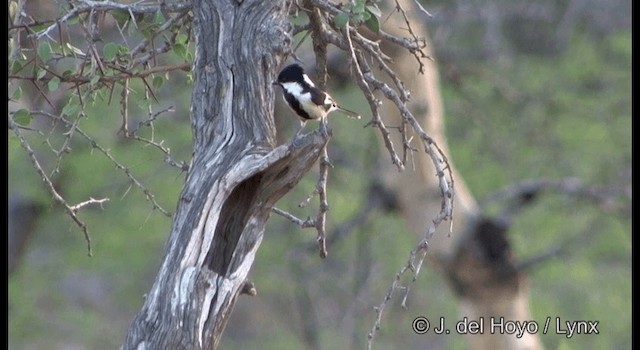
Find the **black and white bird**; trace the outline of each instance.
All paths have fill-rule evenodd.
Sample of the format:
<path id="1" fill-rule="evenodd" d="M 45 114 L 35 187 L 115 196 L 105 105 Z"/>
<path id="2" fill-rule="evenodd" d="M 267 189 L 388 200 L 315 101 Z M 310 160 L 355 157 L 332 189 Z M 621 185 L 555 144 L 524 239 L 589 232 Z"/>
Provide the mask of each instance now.
<path id="1" fill-rule="evenodd" d="M 277 84 L 281 86 L 283 90 L 284 99 L 292 110 L 297 114 L 301 121 L 301 126 L 296 135 L 300 132 L 308 120 L 324 120 L 328 114 L 334 111 L 339 111 L 351 118 L 356 119 L 360 119 L 360 115 L 352 111 L 343 108 L 338 105 L 329 94 L 317 88 L 299 64 L 293 64 L 284 68 L 277 77 Z"/>

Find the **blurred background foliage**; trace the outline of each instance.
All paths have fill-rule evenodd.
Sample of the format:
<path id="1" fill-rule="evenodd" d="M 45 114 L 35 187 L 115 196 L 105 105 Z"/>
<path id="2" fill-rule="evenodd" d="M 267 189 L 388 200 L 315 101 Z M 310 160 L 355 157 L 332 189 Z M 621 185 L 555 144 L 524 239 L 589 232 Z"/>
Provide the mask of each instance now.
<path id="1" fill-rule="evenodd" d="M 559 193 L 546 194 L 518 216 L 509 235 L 520 259 L 538 255 L 570 239 L 569 249 L 531 270 L 531 311 L 540 326 L 547 319 L 599 321 L 599 335 L 541 335 L 542 343 L 549 349 L 631 348 L 631 1 L 490 1 L 424 1 L 433 16 L 427 20 L 440 69 L 448 141 L 453 161 L 488 216 L 501 211 L 505 203 L 482 202 L 494 192 L 526 179 L 575 177 L 588 185 L 625 188 L 629 201 L 621 206 L 598 207 L 582 198 Z M 92 235 L 93 257 L 89 258 L 81 231 L 52 200 L 12 132 L 8 136 L 9 199 L 38 204 L 36 228 L 14 273 L 9 276 L 9 348 L 14 349 L 112 349 L 120 347 L 124 333 L 155 277 L 172 220 L 153 208 L 142 192 L 108 160 L 80 139 L 74 139 L 71 152 L 62 159 L 55 184 L 71 203 L 108 196 L 109 202 L 80 211 Z M 313 230 L 302 230 L 275 214 L 271 219 L 250 275 L 259 295 L 239 299 L 222 342 L 222 349 L 330 349 L 363 348 L 375 316 L 372 306 L 379 304 L 399 267 L 403 265 L 417 240 L 393 211 L 378 210 L 330 246 L 327 260 L 318 258 Z M 334 135 L 328 150 L 335 167 L 329 174 L 329 236 L 339 234 L 363 205 L 379 155 L 375 134 L 361 122 L 336 117 L 331 120 Z M 161 151 L 119 135 L 120 105 L 97 99 L 79 125 L 150 189 L 162 207 L 173 213 L 184 178 L 182 171 L 165 163 Z M 390 303 L 374 346 L 378 349 L 467 348 L 466 340 L 458 335 L 415 335 L 410 324 L 417 315 L 454 322 L 460 319 L 454 296 L 435 270 L 426 265 L 409 296 L 407 310 L 401 309 L 399 300 Z M 176 112 L 162 114 L 146 132 L 170 148 L 174 160 L 190 161 L 191 133 L 189 121 L 190 83 L 183 73 L 173 74 L 155 91 L 154 111 L 173 106 Z M 298 208 L 315 186 L 315 171 L 276 205 L 302 217 L 313 214 L 313 209 Z M 331 88 L 345 106 L 365 111 L 367 107 L 352 85 Z M 26 134 L 47 170 L 53 169 L 56 158 L 39 134 Z M 276 117 L 283 140 L 297 127 L 288 111 L 279 108 Z M 131 103 L 129 112 L 134 121 L 147 119 L 147 103 Z M 132 95 L 144 99 L 143 86 L 132 84 Z M 9 221 L 32 220 L 11 216 Z M 61 142 L 53 132 L 50 142 Z"/>

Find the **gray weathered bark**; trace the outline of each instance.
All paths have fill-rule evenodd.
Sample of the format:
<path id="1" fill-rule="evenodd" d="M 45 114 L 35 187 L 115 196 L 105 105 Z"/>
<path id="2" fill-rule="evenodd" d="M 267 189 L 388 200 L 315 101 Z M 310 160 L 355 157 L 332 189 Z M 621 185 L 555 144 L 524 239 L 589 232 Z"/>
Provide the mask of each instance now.
<path id="1" fill-rule="evenodd" d="M 160 270 L 140 312 L 136 315 L 125 338 L 123 349 L 214 349 L 219 343 L 226 323 L 247 276 L 264 233 L 265 224 L 276 201 L 292 188 L 317 160 L 329 137 L 319 131 L 291 143 L 275 147 L 276 133 L 273 120 L 274 88 L 272 84 L 282 56 L 288 47 L 290 39 L 286 33 L 287 17 L 284 1 L 258 1 L 194 0 L 193 6 L 196 52 L 194 65 L 195 81 L 192 99 L 191 118 L 194 140 L 194 152 L 185 184 L 182 190 Z"/>

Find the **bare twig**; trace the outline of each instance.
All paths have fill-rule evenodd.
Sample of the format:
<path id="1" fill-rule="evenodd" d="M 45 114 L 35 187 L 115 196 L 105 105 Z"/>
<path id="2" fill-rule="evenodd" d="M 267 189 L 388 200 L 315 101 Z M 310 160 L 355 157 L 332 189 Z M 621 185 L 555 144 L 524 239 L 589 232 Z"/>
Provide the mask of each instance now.
<path id="1" fill-rule="evenodd" d="M 81 135 L 91 146 L 91 147 L 96 149 L 106 157 L 131 180 L 131 182 L 143 192 L 147 200 L 151 202 L 154 210 L 158 210 L 167 217 L 171 217 L 173 215 L 163 208 L 155 199 L 155 197 L 151 191 L 139 180 L 132 174 L 130 169 L 116 160 L 109 151 L 96 142 L 91 136 L 78 127 L 74 128 L 79 135 Z M 61 116 L 54 115 L 43 111 L 33 111 L 32 114 L 39 115 L 49 118 L 52 120 L 61 122 L 68 126 L 72 125 L 72 123 Z"/>
<path id="2" fill-rule="evenodd" d="M 52 150 L 56 155 L 56 163 L 51 172 L 51 176 L 55 173 L 59 173 L 59 167 L 62 160 L 63 155 L 68 154 L 71 150 L 69 145 L 74 134 L 74 132 L 79 123 L 80 119 L 84 116 L 81 112 L 76 119 L 72 123 L 69 127 L 68 131 L 64 132 L 64 140 L 62 146 L 56 151 L 47 138 L 47 142 L 50 146 Z"/>
<path id="3" fill-rule="evenodd" d="M 326 218 L 329 208 L 326 191 L 328 173 L 328 169 L 330 165 L 326 145 L 325 146 L 319 163 L 320 173 L 317 185 L 317 190 L 319 197 L 319 211 L 315 221 L 315 226 L 317 233 L 317 239 L 320 257 L 325 259 L 327 255 L 326 242 Z"/>
<path id="4" fill-rule="evenodd" d="M 129 131 L 128 104 L 129 80 L 137 78 L 143 82 L 147 98 L 156 98 L 147 77 L 179 70 L 187 71 L 192 67 L 190 62 L 157 65 L 155 60 L 158 55 L 170 51 L 175 44 L 181 32 L 189 35 L 191 2 L 160 2 L 145 0 L 126 3 L 115 1 L 69 0 L 70 8 L 54 21 L 38 21 L 24 13 L 25 0 L 18 0 L 13 6 L 17 8 L 8 34 L 14 39 L 10 58 L 20 61 L 19 69 L 12 70 L 8 80 L 22 80 L 33 85 L 54 111 L 58 105 L 46 92 L 47 86 L 52 89 L 66 85 L 74 95 L 69 105 L 79 104 L 80 110 L 75 117 L 40 111 L 31 111 L 32 115 L 44 116 L 54 122 L 54 126 L 46 136 L 38 130 L 33 130 L 43 136 L 45 142 L 56 155 L 56 161 L 49 175 L 45 174 L 36 154 L 19 130 L 25 130 L 10 119 L 10 127 L 16 134 L 32 160 L 36 169 L 52 192 L 55 201 L 64 205 L 70 216 L 83 231 L 91 254 L 90 240 L 86 226 L 76 215 L 80 209 L 91 204 L 101 204 L 108 199 L 91 199 L 71 206 L 56 192 L 50 180 L 52 174 L 59 172 L 62 158 L 71 151 L 72 139 L 80 137 L 110 160 L 131 182 L 131 186 L 140 189 L 152 204 L 152 211 L 157 210 L 168 216 L 172 215 L 155 200 L 154 195 L 128 168 L 113 157 L 109 150 L 96 142 L 94 138 L 79 127 L 84 115 L 85 104 L 93 99 L 97 90 L 104 88 L 110 91 L 109 104 L 117 82 L 123 86 L 121 102 L 122 118 L 122 130 L 125 136 L 154 147 L 164 153 L 165 162 L 184 171 L 189 167 L 185 162 L 174 160 L 171 156 L 170 148 L 153 137 L 153 121 L 168 109 L 155 113 L 149 107 L 149 118 L 139 124 L 133 131 Z M 105 60 L 102 49 L 96 44 L 100 41 L 98 21 L 109 12 L 121 12 L 129 14 L 128 22 L 137 27 L 140 15 L 161 13 L 167 18 L 160 23 L 154 22 L 153 31 L 130 49 L 124 50 L 115 42 L 117 50 L 113 59 Z M 65 59 L 72 61 L 67 67 L 76 66 L 73 70 L 60 71 L 55 63 Z M 33 54 L 19 55 L 28 49 L 19 45 L 25 42 L 25 37 L 30 40 L 30 49 L 34 49 L 33 58 L 24 58 Z M 152 128 L 150 139 L 136 133 L 144 126 Z M 116 22 L 124 43 L 129 47 L 121 23 Z M 53 132 L 62 133 L 61 144 L 54 143 Z M 76 30 L 84 34 L 83 39 L 69 34 Z M 48 48 L 44 55 L 36 47 Z M 35 27 L 46 27 L 36 32 Z M 46 41 L 58 42 L 50 45 Z M 62 125 L 62 131 L 55 125 Z M 55 78 L 56 84 L 49 83 Z M 79 45 L 76 40 L 83 40 Z"/>
<path id="5" fill-rule="evenodd" d="M 165 141 L 156 142 L 153 138 L 149 139 L 140 136 L 136 133 L 144 126 L 152 126 L 154 121 L 162 114 L 168 112 L 174 112 L 174 106 L 170 106 L 161 110 L 150 115 L 148 119 L 139 122 L 135 129 L 131 130 L 126 133 L 126 137 L 131 138 L 146 144 L 153 146 L 158 149 L 165 154 L 165 162 L 172 166 L 176 167 L 184 171 L 188 171 L 189 165 L 184 161 L 177 161 L 172 158 L 170 148 L 164 146 L 163 143 Z"/>
<path id="6" fill-rule="evenodd" d="M 293 215 L 283 210 L 274 207 L 272 210 L 279 215 L 281 215 L 295 224 L 299 225 L 302 228 L 309 228 L 314 227 L 316 226 L 315 222 L 316 221 L 310 218 L 310 217 L 305 220 L 300 219 Z"/>
<path id="7" fill-rule="evenodd" d="M 191 63 L 181 63 L 177 64 L 173 64 L 162 66 L 158 66 L 147 69 L 146 70 L 134 73 L 128 71 L 124 73 L 110 76 L 101 75 L 98 81 L 101 82 L 110 82 L 108 83 L 118 82 L 134 78 L 145 78 L 153 74 L 170 72 L 178 70 L 187 70 L 191 68 Z M 81 85 L 90 83 L 92 78 L 80 75 L 60 75 L 56 74 L 52 71 L 49 72 L 60 79 L 61 83 L 73 83 Z M 38 80 L 36 77 L 32 76 L 8 75 L 8 79 L 13 79 L 33 81 L 34 83 Z"/>
<path id="8" fill-rule="evenodd" d="M 319 176 L 313 191 L 304 201 L 299 204 L 299 207 L 306 207 L 312 198 L 317 194 L 319 198 L 319 207 L 315 219 L 310 219 L 302 220 L 287 212 L 280 209 L 274 208 L 273 211 L 282 216 L 288 219 L 302 228 L 307 228 L 312 227 L 316 229 L 318 247 L 321 258 L 326 258 L 327 254 L 326 243 L 326 219 L 329 206 L 326 194 L 328 173 L 328 169 L 332 166 L 329 160 L 326 147 L 326 144 L 319 162 Z"/>
<path id="9" fill-rule="evenodd" d="M 424 8 L 418 0 L 414 0 L 414 4 L 417 6 L 420 11 L 428 17 L 433 17 L 433 15 L 428 11 Z"/>
<path id="10" fill-rule="evenodd" d="M 129 84 L 129 80 L 122 81 L 122 88 L 120 98 L 120 112 L 122 119 L 122 123 L 120 129 L 125 137 L 129 137 L 129 125 L 128 108 Z"/>
<path id="11" fill-rule="evenodd" d="M 52 195 L 54 200 L 64 207 L 67 213 L 83 232 L 87 247 L 88 256 L 92 256 L 91 238 L 90 237 L 87 226 L 84 222 L 79 219 L 77 212 L 83 205 L 70 206 L 62 196 L 58 193 L 50 179 L 42 167 L 33 150 L 28 142 L 24 137 L 15 123 L 12 118 L 8 118 L 8 123 L 9 129 L 13 130 L 14 133 L 18 139 L 22 148 L 26 151 L 36 171 L 40 176 L 45 184 L 47 189 Z M 109 200 L 107 199 L 103 199 L 102 201 Z"/>
<path id="12" fill-rule="evenodd" d="M 443 208 L 439 214 L 432 221 L 425 233 L 423 237 L 413 250 L 409 253 L 409 258 L 406 263 L 397 273 L 383 300 L 378 306 L 374 307 L 376 314 L 374 324 L 367 337 L 367 348 L 371 350 L 375 335 L 381 327 L 381 323 L 383 312 L 396 290 L 404 290 L 402 302 L 403 308 L 406 308 L 406 301 L 410 291 L 411 285 L 415 282 L 423 264 L 429 246 L 428 242 L 432 237 L 436 229 L 442 221 L 447 220 L 447 215 Z M 401 280 L 404 275 L 411 272 L 411 279 L 410 284 L 405 285 L 401 285 Z"/>
<path id="13" fill-rule="evenodd" d="M 370 124 L 377 128 L 390 155 L 392 163 L 402 172 L 409 153 L 414 157 L 421 151 L 429 157 L 434 167 L 442 197 L 441 210 L 435 215 L 422 238 L 411 252 L 408 261 L 397 274 L 381 304 L 376 307 L 376 320 L 368 338 L 368 346 L 371 347 L 376 331 L 380 328 L 383 311 L 396 290 L 402 290 L 404 294 L 402 301 L 404 307 L 412 284 L 401 285 L 400 281 L 405 274 L 410 273 L 412 283 L 417 279 L 427 251 L 428 243 L 442 221 L 453 219 L 454 180 L 447 157 L 431 136 L 426 133 L 407 105 L 411 96 L 402 81 L 388 64 L 390 60 L 380 49 L 379 44 L 363 37 L 356 28 L 351 27 L 348 22 L 341 28 L 337 28 L 333 22 L 329 21 L 327 26 L 318 23 L 323 18 L 317 14 L 318 9 L 332 16 L 347 14 L 337 4 L 324 0 L 307 0 L 307 8 L 311 9 L 310 22 L 314 37 L 314 50 L 318 53 L 316 42 L 320 36 L 324 45 L 330 42 L 346 52 L 351 59 L 351 69 L 358 85 L 368 102 L 372 115 Z M 425 40 L 417 36 L 412 27 L 405 9 L 396 0 L 396 9 L 403 18 L 409 37 L 400 38 L 380 30 L 378 34 L 381 39 L 400 46 L 410 51 L 419 63 L 418 71 L 422 73 L 424 66 L 422 59 L 429 58 L 422 49 L 426 46 Z M 402 124 L 396 127 L 401 135 L 403 146 L 403 156 L 401 160 L 391 139 L 391 134 L 379 111 L 380 102 L 373 94 L 376 90 L 380 91 L 386 99 L 393 103 L 402 119 Z M 391 87 L 375 74 L 371 66 L 379 67 L 379 71 L 393 82 Z M 421 147 L 414 147 L 412 142 L 419 142 Z M 319 57 L 319 62 L 325 58 Z"/>
<path id="14" fill-rule="evenodd" d="M 76 212 L 83 207 L 88 205 L 95 204 L 99 204 L 102 208 L 102 204 L 110 200 L 109 198 L 95 199 L 92 197 L 90 197 L 89 200 L 82 202 L 70 207 L 70 209 L 74 212 Z"/>
<path id="15" fill-rule="evenodd" d="M 45 36 L 49 37 L 51 32 L 56 28 L 58 22 L 65 23 L 80 14 L 93 11 L 108 11 L 119 10 L 128 12 L 133 20 L 135 14 L 139 14 L 154 13 L 158 11 L 169 12 L 187 12 L 191 7 L 191 2 L 162 2 L 158 3 L 152 2 L 147 3 L 137 2 L 130 4 L 124 4 L 112 1 L 101 1 L 79 0 L 79 4 L 73 8 L 66 14 L 50 26 L 39 32 L 35 33 L 35 37 L 39 39 Z"/>
<path id="16" fill-rule="evenodd" d="M 408 49 L 414 56 L 419 65 L 419 72 L 424 74 L 424 65 L 421 59 L 430 57 L 424 53 L 422 49 L 426 44 L 424 39 L 417 36 L 413 30 L 410 22 L 404 9 L 397 0 L 396 1 L 396 9 L 401 13 L 406 25 L 407 25 L 406 29 L 410 34 L 412 38 L 410 41 L 418 47 L 415 49 Z"/>

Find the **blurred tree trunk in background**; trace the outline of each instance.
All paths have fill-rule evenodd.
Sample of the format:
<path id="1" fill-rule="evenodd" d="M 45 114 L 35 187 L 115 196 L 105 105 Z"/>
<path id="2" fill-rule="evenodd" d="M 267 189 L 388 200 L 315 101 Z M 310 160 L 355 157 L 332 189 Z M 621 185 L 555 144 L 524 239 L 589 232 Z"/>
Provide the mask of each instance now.
<path id="1" fill-rule="evenodd" d="M 36 228 L 38 220 L 43 211 L 43 206 L 39 203 L 25 199 L 20 194 L 12 193 L 8 199 L 8 224 L 7 229 L 8 257 L 8 274 L 10 275 L 15 271 L 23 257 L 26 248 Z"/>
<path id="2" fill-rule="evenodd" d="M 529 311 L 527 279 L 524 273 L 516 270 L 513 257 L 506 240 L 504 227 L 491 224 L 491 220 L 482 218 L 481 211 L 465 183 L 463 177 L 453 168 L 455 193 L 453 230 L 449 236 L 448 225 L 442 225 L 429 243 L 427 257 L 430 264 L 438 269 L 459 300 L 460 316 L 476 321 L 483 317 L 485 324 L 485 332 L 467 336 L 471 349 L 541 349 L 541 344 L 537 336 L 526 333 L 520 339 L 513 334 L 491 334 L 487 329 L 490 318 L 504 317 L 504 321 L 527 321 L 532 319 Z M 382 50 L 394 59 L 392 67 L 412 93 L 409 105 L 425 130 L 449 156 L 444 127 L 444 117 L 438 71 L 438 58 L 432 56 L 433 60 L 425 60 L 425 74 L 419 74 L 415 57 L 391 44 L 383 42 Z M 379 170 L 384 183 L 397 194 L 398 210 L 417 237 L 422 237 L 429 221 L 440 209 L 440 189 L 431 162 L 423 157 L 415 157 L 415 171 L 410 162 L 402 173 L 389 166 L 381 166 Z M 418 36 L 429 37 L 426 25 L 428 18 L 420 11 L 410 11 L 409 16 Z M 390 125 L 401 125 L 401 117 L 393 106 L 386 104 L 382 107 Z M 391 32 L 401 33 L 404 23 L 386 23 L 385 28 Z M 388 163 L 384 146 L 381 140 L 380 145 L 381 163 Z M 410 0 L 398 0 L 405 9 L 414 7 Z M 393 133 L 395 144 L 403 144 L 398 133 Z M 427 50 L 433 56 L 433 47 L 427 39 Z M 455 164 L 455 160 L 450 157 L 449 164 Z"/>

